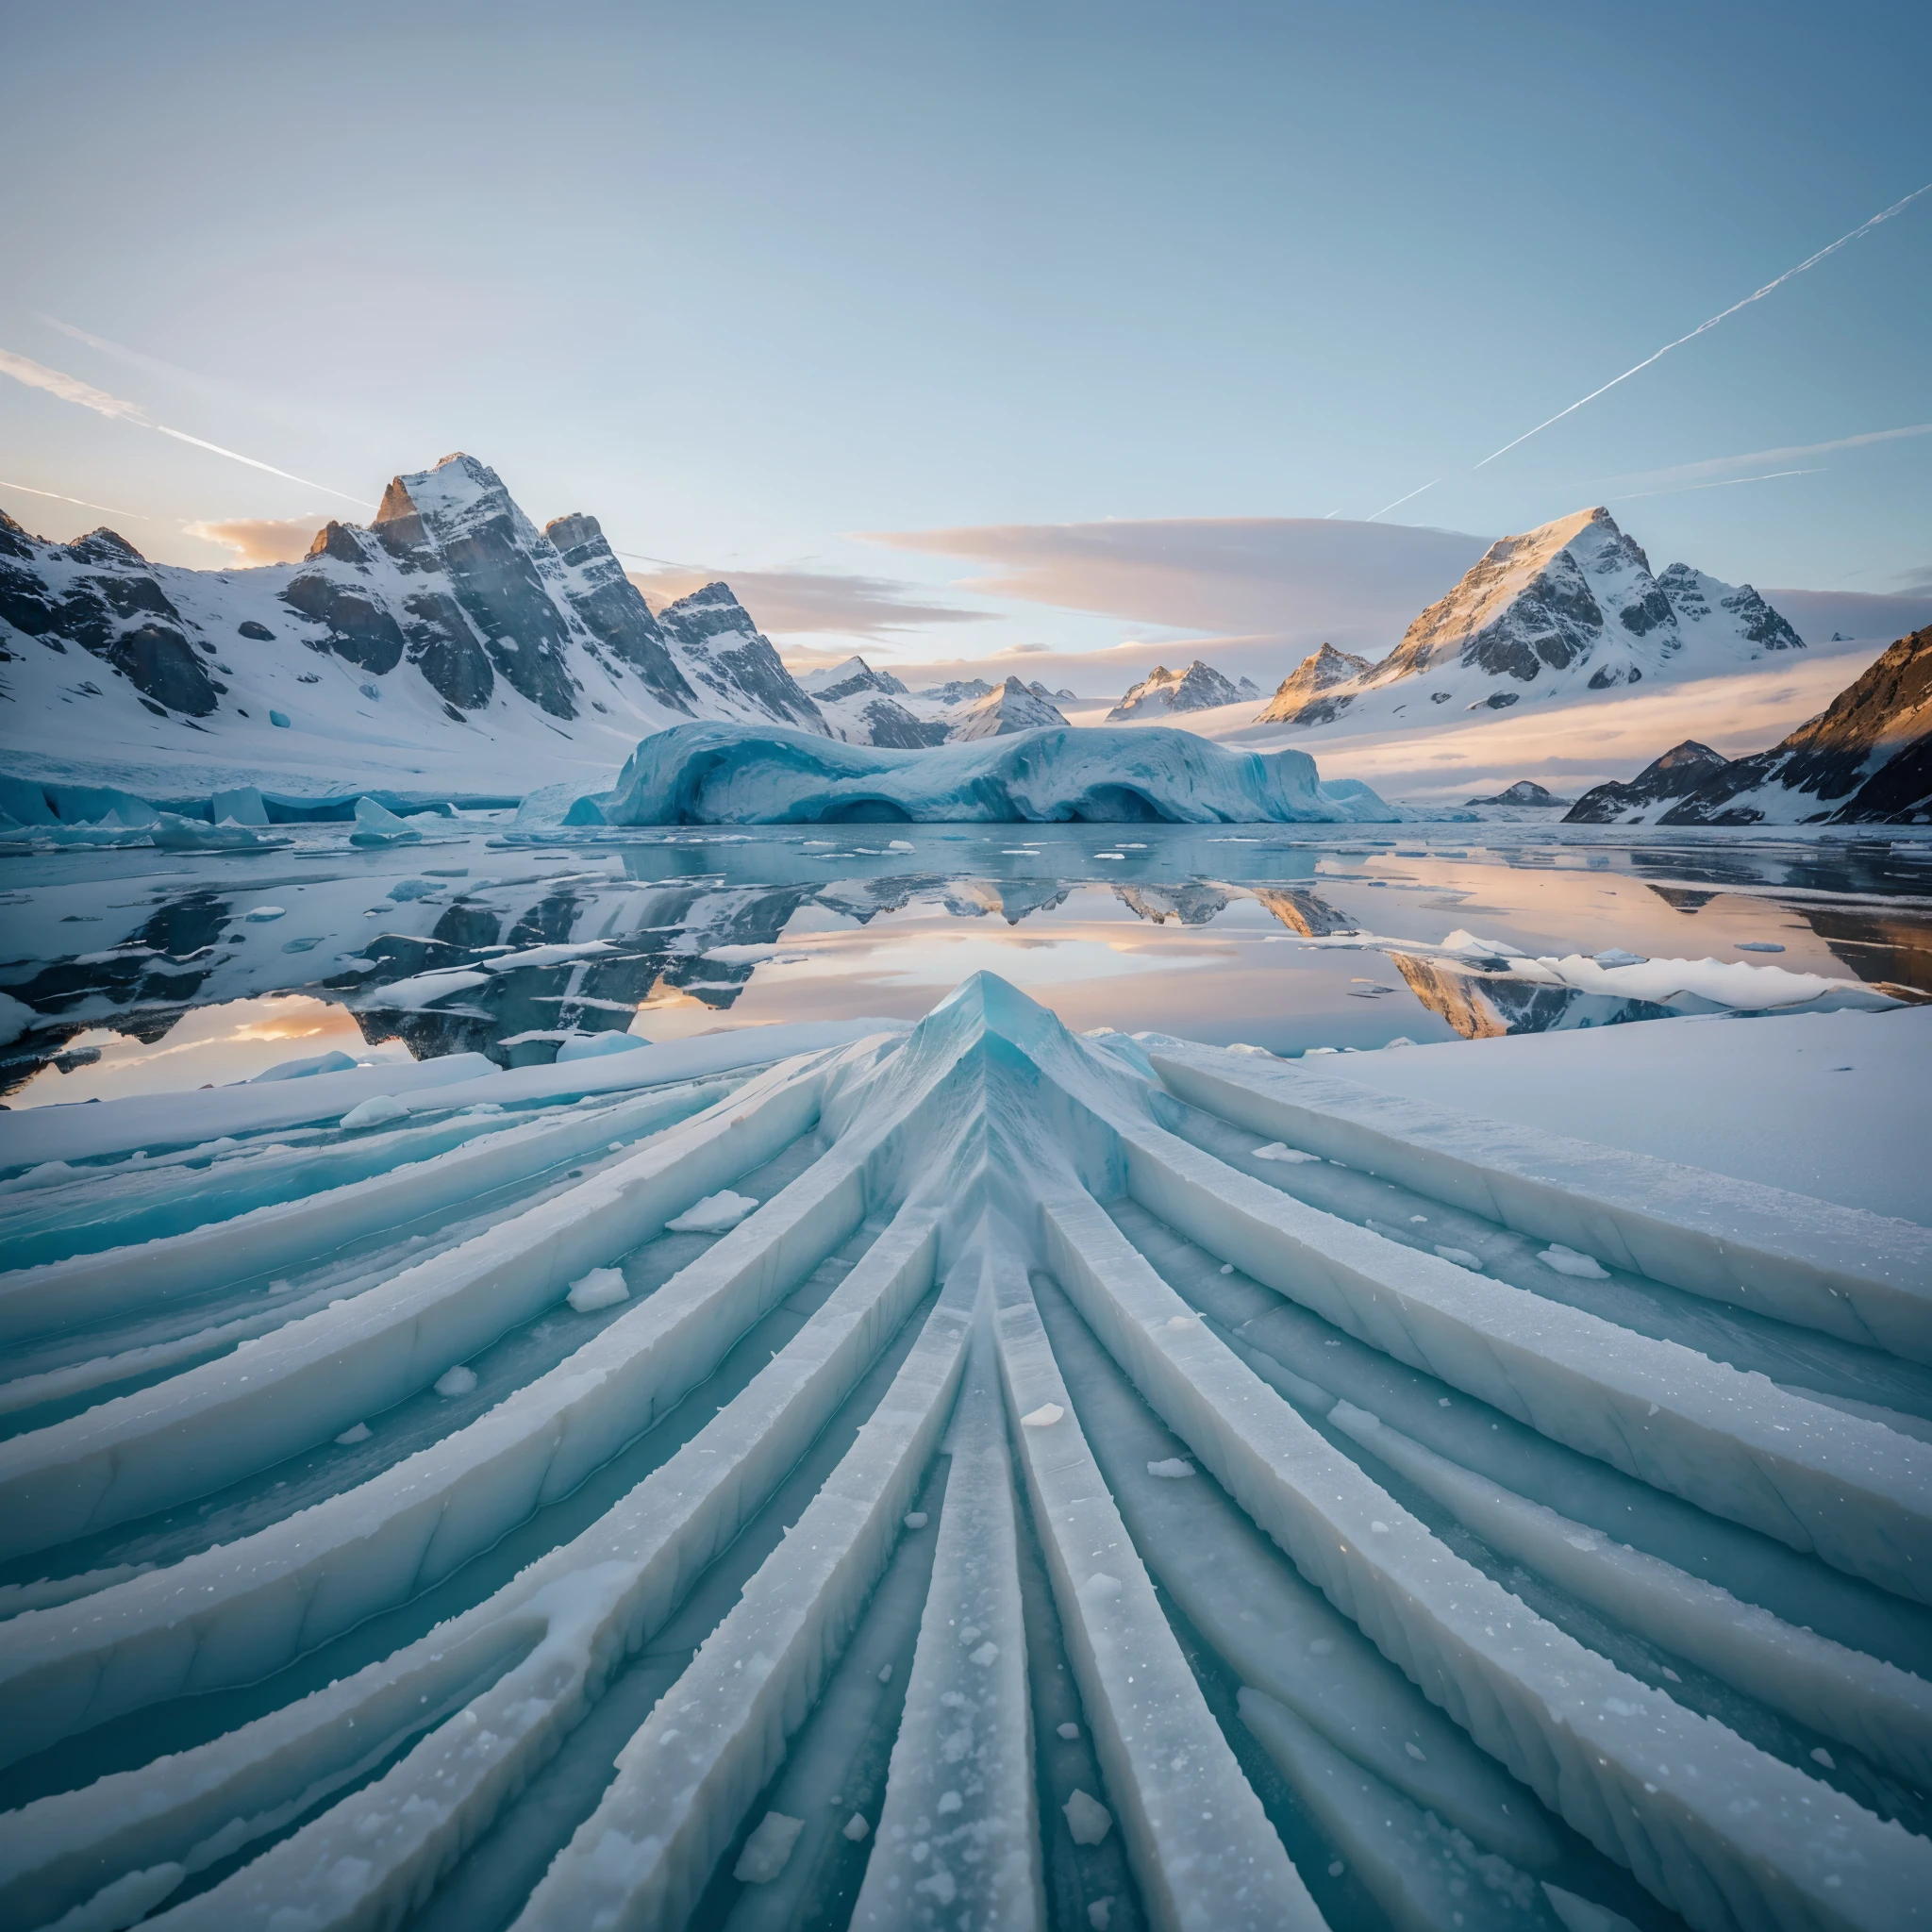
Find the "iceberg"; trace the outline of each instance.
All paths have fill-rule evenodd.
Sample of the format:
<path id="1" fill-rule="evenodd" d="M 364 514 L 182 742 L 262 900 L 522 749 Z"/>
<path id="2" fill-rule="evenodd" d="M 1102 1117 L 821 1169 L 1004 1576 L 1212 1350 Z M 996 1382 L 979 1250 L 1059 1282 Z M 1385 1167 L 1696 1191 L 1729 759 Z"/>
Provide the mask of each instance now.
<path id="1" fill-rule="evenodd" d="M 852 744 L 799 731 L 715 723 L 675 725 L 641 741 L 609 792 L 578 795 L 562 813 L 563 824 L 799 824 L 878 822 L 1087 823 L 1393 823 L 1401 815 L 1358 780 L 1321 782 L 1314 761 L 1304 753 L 1233 750 L 1176 728 L 1042 728 L 914 751 Z"/>
<path id="2" fill-rule="evenodd" d="M 0 1921 L 25 1927 L 161 1921 L 178 1932 L 425 1923 L 559 1928 L 799 1923 L 811 1899 L 827 1927 L 1043 1924 L 1049 1900 L 1118 1901 L 1123 1923 L 1231 1932 L 1360 1924 L 1362 1892 L 1403 1927 L 1654 1924 L 1871 1927 L 1912 1924 L 1932 1882 L 1924 1792 L 1932 1710 L 1931 1229 L 1649 1158 L 1373 1092 L 1297 1063 L 1154 1036 L 1078 1035 L 1000 979 L 976 974 L 913 1027 L 766 1028 L 410 1088 L 368 1135 L 334 1123 L 418 1067 L 325 1072 L 168 1098 L 167 1132 L 211 1164 L 116 1158 L 153 1134 L 152 1102 L 103 1101 L 0 1140 L 0 1158 L 87 1162 L 0 1201 L 0 1233 L 35 1259 L 0 1275 L 0 1749 L 15 1807 L 0 1814 Z"/>

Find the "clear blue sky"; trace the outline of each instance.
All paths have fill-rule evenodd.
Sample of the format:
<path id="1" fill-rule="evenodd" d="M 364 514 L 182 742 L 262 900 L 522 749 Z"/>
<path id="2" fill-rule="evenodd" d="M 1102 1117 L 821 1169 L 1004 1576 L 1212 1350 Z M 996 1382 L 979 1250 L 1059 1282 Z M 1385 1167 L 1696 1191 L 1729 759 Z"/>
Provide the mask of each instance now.
<path id="1" fill-rule="evenodd" d="M 1361 517 L 1441 476 L 1388 518 L 1492 537 L 1604 499 L 1652 551 L 1757 583 L 1892 591 L 1932 573 L 1932 434 L 1691 471 L 1681 468 L 1932 424 L 1932 195 L 1483 471 L 1487 453 L 1932 179 L 1932 8 L 1919 5 L 1552 7 L 890 4 L 506 7 L 1 4 L 0 346 L 140 407 L 149 418 L 373 503 L 388 476 L 461 446 L 494 463 L 534 516 L 590 508 L 625 548 L 701 568 L 874 575 L 993 614 L 993 623 L 902 633 L 919 657 L 1032 638 L 1073 648 L 1116 642 L 1124 622 L 945 590 L 977 566 L 856 535 L 1134 518 Z M 50 535 L 113 522 L 153 556 L 215 564 L 226 555 L 183 524 L 359 513 L 342 501 L 17 382 L 0 380 L 0 480 L 112 506 L 114 516 L 4 488 L 0 506 Z"/>

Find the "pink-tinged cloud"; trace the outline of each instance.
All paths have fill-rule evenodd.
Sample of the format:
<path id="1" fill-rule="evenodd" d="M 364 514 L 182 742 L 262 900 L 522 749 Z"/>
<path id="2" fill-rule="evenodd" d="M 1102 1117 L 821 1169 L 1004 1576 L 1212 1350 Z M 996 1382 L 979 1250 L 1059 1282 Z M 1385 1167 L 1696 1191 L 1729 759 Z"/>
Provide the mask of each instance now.
<path id="1" fill-rule="evenodd" d="M 314 514 L 290 519 L 244 518 L 190 523 L 183 526 L 187 535 L 225 546 L 233 552 L 238 563 L 248 566 L 296 560 L 305 556 L 325 517 Z"/>
<path id="2" fill-rule="evenodd" d="M 869 541 L 920 553 L 962 558 L 988 567 L 961 586 L 974 591 L 1122 618 L 1131 623 L 1201 633 L 1323 641 L 1379 656 L 1395 643 L 1417 610 L 1446 592 L 1485 551 L 1489 539 L 1450 531 L 1333 519 L 1201 518 L 989 526 L 871 534 Z"/>
<path id="3" fill-rule="evenodd" d="M 986 621 L 984 614 L 948 606 L 921 602 L 908 595 L 908 585 L 869 576 L 805 571 L 767 571 L 664 566 L 653 571 L 626 573 L 655 609 L 715 580 L 725 580 L 763 632 L 780 636 L 829 633 L 856 639 L 881 640 L 924 626 Z"/>

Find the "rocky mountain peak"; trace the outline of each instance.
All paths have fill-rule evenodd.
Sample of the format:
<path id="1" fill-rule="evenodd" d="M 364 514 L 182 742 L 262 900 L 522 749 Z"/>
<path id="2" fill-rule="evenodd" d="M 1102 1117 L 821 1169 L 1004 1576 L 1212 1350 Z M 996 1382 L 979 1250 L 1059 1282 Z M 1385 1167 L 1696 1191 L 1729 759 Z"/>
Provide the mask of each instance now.
<path id="1" fill-rule="evenodd" d="M 65 546 L 70 555 L 79 561 L 100 565 L 146 567 L 147 561 L 133 544 L 108 526 L 99 526 Z"/>
<path id="2" fill-rule="evenodd" d="M 1068 722 L 1052 702 L 1036 694 L 1018 675 L 1008 675 L 1004 682 L 973 704 L 947 734 L 953 741 L 972 741 L 1052 726 L 1066 726 Z"/>
<path id="3" fill-rule="evenodd" d="M 1169 715 L 1175 712 L 1211 708 L 1241 701 L 1241 691 L 1215 669 L 1197 658 L 1184 673 L 1158 665 L 1148 677 L 1132 687 L 1107 715 L 1107 722 L 1116 722 L 1144 715 Z"/>
<path id="4" fill-rule="evenodd" d="M 856 655 L 836 665 L 810 671 L 798 681 L 817 700 L 837 701 L 868 690 L 889 696 L 908 695 L 908 687 L 892 674 L 876 671 L 861 657 Z"/>
<path id="5" fill-rule="evenodd" d="M 1327 723 L 1351 702 L 1349 695 L 1332 696 L 1337 687 L 1352 684 L 1368 675 L 1374 668 L 1369 659 L 1338 650 L 1326 641 L 1284 680 L 1256 722 Z"/>
<path id="6" fill-rule="evenodd" d="M 352 527 L 332 519 L 315 536 L 306 555 L 311 558 L 326 556 L 350 564 L 366 564 L 367 558 L 358 535 Z"/>

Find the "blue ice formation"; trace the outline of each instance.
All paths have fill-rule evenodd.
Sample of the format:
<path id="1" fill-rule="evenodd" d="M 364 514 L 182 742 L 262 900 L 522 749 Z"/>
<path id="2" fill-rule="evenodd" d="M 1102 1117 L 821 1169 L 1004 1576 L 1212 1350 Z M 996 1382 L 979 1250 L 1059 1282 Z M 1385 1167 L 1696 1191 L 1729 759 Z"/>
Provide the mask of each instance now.
<path id="1" fill-rule="evenodd" d="M 1150 823 L 1394 822 L 1398 813 L 1357 780 L 1320 783 L 1314 760 L 1298 750 L 1260 753 L 1225 748 L 1191 732 L 1171 728 L 1046 728 L 930 748 L 892 749 L 858 745 L 786 729 L 708 722 L 677 725 L 641 741 L 610 792 L 579 796 L 563 815 L 565 824 L 777 824 L 878 822 Z"/>

